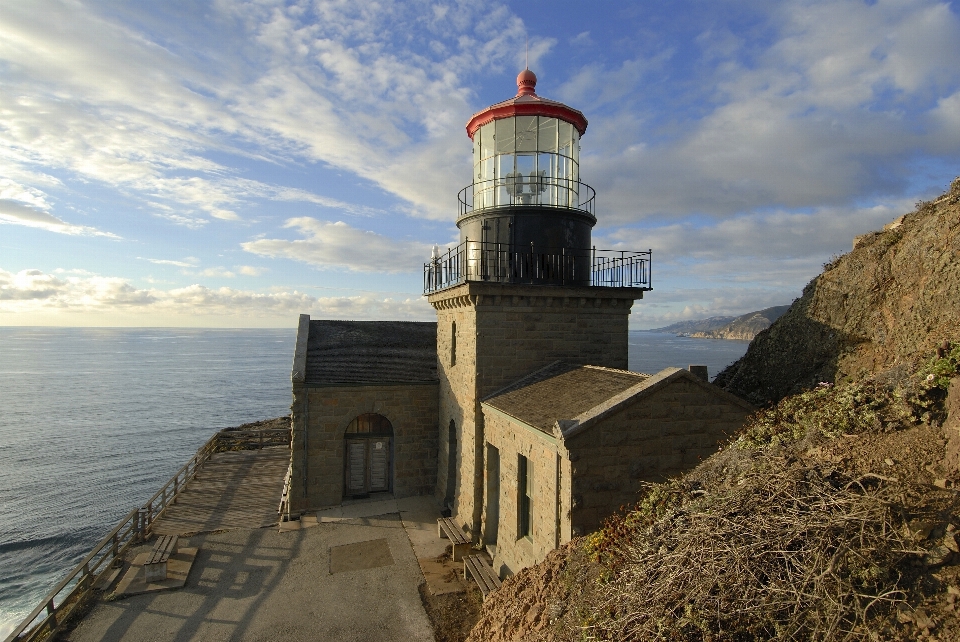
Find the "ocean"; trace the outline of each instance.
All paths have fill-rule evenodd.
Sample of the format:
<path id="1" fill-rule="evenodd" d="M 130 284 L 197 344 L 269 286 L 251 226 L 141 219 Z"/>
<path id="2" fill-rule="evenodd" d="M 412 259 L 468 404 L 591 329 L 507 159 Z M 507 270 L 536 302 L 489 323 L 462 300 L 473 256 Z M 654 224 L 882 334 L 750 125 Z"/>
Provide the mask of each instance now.
<path id="1" fill-rule="evenodd" d="M 148 499 L 219 429 L 287 414 L 291 400 L 290 377 L 296 328 L 277 330 L 50 328 L 0 327 L 0 640 L 39 603 L 43 596 L 128 512 Z M 708 365 L 711 377 L 744 354 L 747 342 L 683 338 L 664 333 L 630 332 L 630 369 L 651 374 L 667 366 Z"/>

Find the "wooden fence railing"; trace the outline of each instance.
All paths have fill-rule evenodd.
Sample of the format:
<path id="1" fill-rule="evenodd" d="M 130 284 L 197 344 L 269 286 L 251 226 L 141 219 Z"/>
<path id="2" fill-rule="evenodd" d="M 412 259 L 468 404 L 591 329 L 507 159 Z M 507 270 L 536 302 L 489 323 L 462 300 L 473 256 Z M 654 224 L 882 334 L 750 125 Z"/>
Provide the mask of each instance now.
<path id="1" fill-rule="evenodd" d="M 290 433 L 286 428 L 254 431 L 220 430 L 155 494 L 142 506 L 133 510 L 108 534 L 91 551 L 42 601 L 6 638 L 3 642 L 35 642 L 51 635 L 77 608 L 85 603 L 97 581 L 113 564 L 121 562 L 130 545 L 139 544 L 150 537 L 153 524 L 175 500 L 204 464 L 213 454 L 227 450 L 245 450 L 290 444 Z"/>

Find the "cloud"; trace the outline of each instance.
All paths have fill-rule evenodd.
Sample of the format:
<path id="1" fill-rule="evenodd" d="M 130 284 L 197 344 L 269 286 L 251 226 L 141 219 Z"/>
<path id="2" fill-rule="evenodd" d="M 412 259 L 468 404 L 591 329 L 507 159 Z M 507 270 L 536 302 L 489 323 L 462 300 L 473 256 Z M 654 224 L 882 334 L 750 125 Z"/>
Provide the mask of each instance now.
<path id="1" fill-rule="evenodd" d="M 196 267 L 199 262 L 196 258 L 188 257 L 182 261 L 165 259 L 157 259 L 138 257 L 138 259 L 145 260 L 154 264 L 163 265 L 169 265 L 178 267 L 189 268 Z"/>
<path id="2" fill-rule="evenodd" d="M 8 199 L 0 199 L 0 223 L 12 224 L 41 229 L 57 233 L 71 235 L 100 236 L 118 240 L 120 237 L 114 234 L 100 231 L 93 227 L 69 224 L 42 210 L 36 209 L 20 202 Z"/>
<path id="3" fill-rule="evenodd" d="M 620 228 L 597 235 L 597 246 L 616 250 L 653 248 L 652 275 L 655 289 L 635 304 L 630 323 L 637 327 L 659 327 L 679 320 L 719 315 L 738 315 L 748 311 L 788 303 L 800 294 L 804 285 L 821 271 L 823 265 L 831 256 L 848 252 L 856 235 L 879 229 L 899 215 L 914 208 L 912 204 L 902 201 L 890 205 L 861 208 L 824 207 L 805 213 L 782 211 L 748 214 L 727 219 L 688 220 L 656 226 Z"/>
<path id="4" fill-rule="evenodd" d="M 369 231 L 360 230 L 340 221 L 332 223 L 308 217 L 288 219 L 283 227 L 296 229 L 304 238 L 295 240 L 263 239 L 242 243 L 242 248 L 251 253 L 274 258 L 287 258 L 323 267 L 335 267 L 364 272 L 418 272 L 430 255 L 431 248 L 430 244 L 395 239 Z"/>
<path id="5" fill-rule="evenodd" d="M 51 299 L 65 286 L 66 282 L 37 270 L 24 270 L 16 274 L 11 273 L 0 270 L 0 301 L 43 301 Z"/>
<path id="6" fill-rule="evenodd" d="M 294 319 L 296 314 L 309 313 L 315 317 L 363 319 L 431 319 L 434 312 L 422 297 L 384 298 L 369 295 L 334 297 L 315 297 L 293 290 L 258 292 L 228 288 L 209 288 L 200 284 L 166 290 L 137 288 L 125 279 L 95 275 L 56 277 L 38 270 L 24 270 L 13 274 L 0 268 L 0 315 L 13 312 L 17 319 L 41 319 L 45 322 L 110 317 L 138 322 L 174 322 L 191 319 L 214 318 L 228 323 L 246 325 L 258 319 L 265 322 Z"/>
<path id="7" fill-rule="evenodd" d="M 108 184 L 128 195 L 160 205 L 153 213 L 194 229 L 210 219 L 240 221 L 248 199 L 299 200 L 354 213 L 372 210 L 318 194 L 242 178 L 239 167 L 211 159 L 226 154 L 274 163 L 323 163 L 355 174 L 407 202 L 411 214 L 446 219 L 455 205 L 449 186 L 469 177 L 469 147 L 461 126 L 472 110 L 467 89 L 457 83 L 461 75 L 504 64 L 523 52 L 524 25 L 503 6 L 460 2 L 453 11 L 421 2 L 386 1 L 371 7 L 359 2 L 283 6 L 276 3 L 246 2 L 214 5 L 219 18 L 198 20 L 184 7 L 158 18 L 153 11 L 126 22 L 124 11 L 98 12 L 95 7 L 56 1 L 46 7 L 42 19 L 25 5 L 0 5 L 6 35 L 0 45 L 0 60 L 5 61 L 5 90 L 0 97 L 0 172 L 38 166 L 60 169 L 81 180 Z M 533 57 L 547 53 L 554 41 L 534 38 Z M 201 29 L 185 31 L 177 23 L 203 24 Z M 433 40 L 426 49 L 411 32 Z M 168 35 L 161 44 L 151 31 Z"/>
<path id="8" fill-rule="evenodd" d="M 239 273 L 245 276 L 250 276 L 254 277 L 261 276 L 266 270 L 262 268 L 257 268 L 257 267 L 242 265 L 237 268 Z"/>
<path id="9" fill-rule="evenodd" d="M 197 228 L 210 219 L 237 221 L 242 218 L 238 211 L 249 199 L 303 200 L 336 206 L 337 202 L 306 192 L 239 177 L 240 168 L 211 160 L 212 154 L 250 157 L 249 143 L 264 143 L 264 151 L 252 155 L 268 162 L 278 162 L 277 152 L 294 143 L 268 140 L 262 133 L 251 133 L 250 124 L 230 113 L 229 96 L 244 91 L 217 71 L 232 69 L 229 60 L 205 68 L 191 50 L 174 51 L 153 41 L 148 33 L 136 30 L 79 3 L 50 2 L 41 18 L 26 5 L 3 4 L 0 11 L 5 31 L 0 44 L 0 61 L 4 62 L 4 90 L 0 95 L 0 173 L 51 182 L 30 168 L 39 166 L 63 171 L 72 179 L 102 183 L 154 206 L 154 213 L 179 224 Z"/>
<path id="10" fill-rule="evenodd" d="M 896 2 L 827 1 L 775 3 L 754 16 L 765 38 L 748 41 L 721 25 L 713 25 L 694 41 L 700 49 L 693 77 L 676 76 L 678 65 L 660 53 L 604 66 L 592 61 L 566 81 L 561 93 L 594 117 L 582 147 L 582 178 L 596 187 L 604 203 L 603 222 L 624 224 L 662 216 L 704 215 L 722 217 L 768 208 L 797 209 L 901 198 L 905 191 L 919 189 L 911 182 L 917 158 L 955 163 L 960 142 L 960 120 L 954 100 L 960 80 L 960 22 L 947 3 L 924 0 Z"/>
<path id="11" fill-rule="evenodd" d="M 205 269 L 196 274 L 200 276 L 209 277 L 230 278 L 234 278 L 237 274 L 222 267 L 214 267 Z"/>
<path id="12" fill-rule="evenodd" d="M 854 236 L 878 229 L 901 214 L 913 209 L 913 203 L 901 200 L 889 204 L 863 208 L 822 207 L 810 212 L 775 211 L 749 214 L 718 220 L 697 221 L 691 220 L 656 226 L 622 228 L 598 235 L 597 244 L 612 249 L 653 249 L 657 262 L 736 261 L 743 258 L 762 259 L 771 263 L 794 259 L 819 259 L 824 256 L 849 251 Z"/>

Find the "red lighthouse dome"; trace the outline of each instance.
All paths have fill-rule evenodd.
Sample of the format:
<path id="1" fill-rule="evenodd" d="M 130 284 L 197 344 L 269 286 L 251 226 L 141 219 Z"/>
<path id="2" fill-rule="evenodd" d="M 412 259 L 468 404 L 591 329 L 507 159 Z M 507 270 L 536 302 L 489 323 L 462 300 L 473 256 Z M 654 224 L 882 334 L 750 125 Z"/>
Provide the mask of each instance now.
<path id="1" fill-rule="evenodd" d="M 467 135 L 473 139 L 478 128 L 497 119 L 515 117 L 520 115 L 552 117 L 569 123 L 577 129 L 579 136 L 584 135 L 588 123 L 583 113 L 562 103 L 544 98 L 535 93 L 537 78 L 533 71 L 525 68 L 517 77 L 518 92 L 514 97 L 491 106 L 473 115 L 466 125 Z"/>

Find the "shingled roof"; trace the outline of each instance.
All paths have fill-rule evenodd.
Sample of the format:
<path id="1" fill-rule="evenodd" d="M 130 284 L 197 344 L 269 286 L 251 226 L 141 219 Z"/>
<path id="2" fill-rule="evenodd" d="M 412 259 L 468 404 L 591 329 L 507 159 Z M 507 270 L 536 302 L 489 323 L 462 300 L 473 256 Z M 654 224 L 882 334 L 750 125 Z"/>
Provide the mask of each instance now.
<path id="1" fill-rule="evenodd" d="M 364 385 L 437 383 L 436 322 L 309 320 L 303 381 L 308 385 Z M 297 367 L 295 363 L 293 380 L 297 380 Z"/>
<path id="2" fill-rule="evenodd" d="M 648 379 L 650 375 L 596 366 L 580 365 L 557 361 L 484 399 L 483 403 L 542 431 L 551 435 L 558 420 L 574 418 Z"/>

